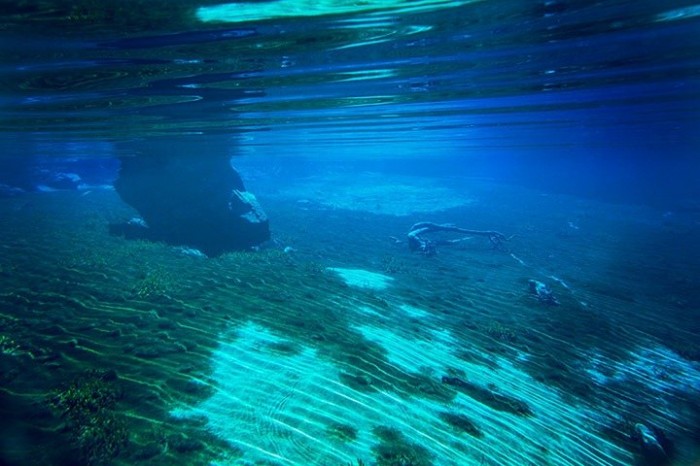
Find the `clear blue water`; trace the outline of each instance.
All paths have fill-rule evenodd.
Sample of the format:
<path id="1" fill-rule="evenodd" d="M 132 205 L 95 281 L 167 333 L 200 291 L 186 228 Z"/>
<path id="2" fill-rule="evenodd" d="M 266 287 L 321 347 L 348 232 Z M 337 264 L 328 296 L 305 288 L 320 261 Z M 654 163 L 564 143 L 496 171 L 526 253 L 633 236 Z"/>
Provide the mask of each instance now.
<path id="1" fill-rule="evenodd" d="M 2 442 L 0 464 L 372 464 L 693 464 L 700 457 L 699 336 L 700 205 L 700 6 L 684 1 L 304 1 L 286 0 L 246 2 L 131 0 L 117 3 L 86 1 L 0 2 L 0 317 Z M 241 252 L 202 245 L 227 228 L 208 217 L 208 198 L 228 171 L 228 158 L 269 217 L 271 238 Z M 448 245 L 439 241 L 457 238 L 437 232 L 438 255 L 427 258 L 406 248 L 410 225 L 423 221 L 501 232 L 511 240 L 495 249 L 478 234 Z M 139 200 L 167 212 L 174 204 L 189 205 L 195 216 L 171 211 L 159 234 L 132 235 L 118 226 L 148 215 Z M 391 277 L 388 288 L 372 289 L 372 274 L 355 283 L 333 269 L 378 273 Z M 527 287 L 530 279 L 550 286 L 561 305 L 550 308 Z M 531 406 L 534 417 L 512 410 L 521 401 Z M 142 183 L 128 195 L 120 180 Z M 659 454 L 641 426 L 664 446 Z"/>
<path id="2" fill-rule="evenodd" d="M 260 7 L 259 20 L 244 22 L 198 21 L 197 5 L 181 2 L 167 15 L 159 4 L 136 2 L 117 8 L 90 1 L 73 7 L 58 3 L 35 6 L 5 6 L 3 34 L 3 155 L 36 155 L 61 156 L 65 144 L 100 142 L 98 151 L 120 153 L 119 141 L 150 135 L 221 135 L 232 154 L 387 159 L 440 159 L 448 171 L 482 169 L 485 174 L 566 185 L 573 176 L 582 185 L 621 183 L 616 196 L 644 195 L 647 202 L 660 194 L 641 187 L 660 183 L 660 189 L 681 196 L 694 191 L 697 147 L 698 43 L 696 6 L 682 2 L 670 4 L 651 2 L 535 2 L 528 6 L 513 2 L 437 3 L 414 12 L 388 7 L 354 13 L 329 14 L 311 9 L 312 16 L 267 18 L 276 12 Z M 543 162 L 551 173 L 540 174 Z"/>

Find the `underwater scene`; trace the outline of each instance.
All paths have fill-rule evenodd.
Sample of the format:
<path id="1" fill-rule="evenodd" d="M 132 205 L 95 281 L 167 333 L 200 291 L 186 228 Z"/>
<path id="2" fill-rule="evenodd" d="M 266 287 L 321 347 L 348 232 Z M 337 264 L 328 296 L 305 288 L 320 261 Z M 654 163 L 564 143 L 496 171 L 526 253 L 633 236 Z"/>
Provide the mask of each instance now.
<path id="1" fill-rule="evenodd" d="M 691 1 L 477 0 L 78 0 L 0 1 L 0 466 L 146 465 L 285 466 L 698 466 L 700 457 L 700 5 Z"/>

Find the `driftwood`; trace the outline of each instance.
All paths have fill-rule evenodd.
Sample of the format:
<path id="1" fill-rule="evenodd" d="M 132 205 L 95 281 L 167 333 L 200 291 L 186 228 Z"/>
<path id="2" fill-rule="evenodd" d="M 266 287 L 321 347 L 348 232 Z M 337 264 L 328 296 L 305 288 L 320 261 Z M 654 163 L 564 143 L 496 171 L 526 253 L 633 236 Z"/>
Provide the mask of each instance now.
<path id="1" fill-rule="evenodd" d="M 437 224 L 430 222 L 420 222 L 413 225 L 410 229 L 408 235 L 408 246 L 411 251 L 418 251 L 426 255 L 434 255 L 436 252 L 436 246 L 440 244 L 454 244 L 465 240 L 473 236 L 483 236 L 488 237 L 493 247 L 499 249 L 503 247 L 503 243 L 509 240 L 515 235 L 508 237 L 498 231 L 488 230 L 476 230 L 461 228 L 453 224 Z M 435 241 L 425 237 L 426 234 L 434 232 L 453 232 L 466 234 L 468 236 L 456 239 Z"/>

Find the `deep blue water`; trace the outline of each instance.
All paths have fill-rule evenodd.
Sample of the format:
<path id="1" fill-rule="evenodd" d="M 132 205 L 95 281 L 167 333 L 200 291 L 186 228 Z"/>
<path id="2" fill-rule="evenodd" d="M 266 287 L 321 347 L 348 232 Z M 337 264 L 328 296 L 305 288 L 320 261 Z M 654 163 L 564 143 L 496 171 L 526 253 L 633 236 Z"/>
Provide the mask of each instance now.
<path id="1" fill-rule="evenodd" d="M 31 224 L 47 238 L 76 212 L 42 217 L 41 202 L 71 193 L 89 199 L 110 192 L 127 160 L 139 160 L 145 178 L 172 159 L 172 175 L 157 182 L 205 187 L 216 182 L 198 175 L 208 160 L 231 159 L 246 186 L 259 197 L 269 214 L 273 241 L 262 248 L 301 249 L 300 255 L 325 267 L 343 266 L 340 239 L 357 241 L 356 261 L 373 256 L 365 236 L 390 234 L 424 217 L 392 215 L 389 198 L 405 189 L 407 206 L 418 202 L 406 179 L 476 195 L 479 218 L 457 208 L 454 217 L 487 228 L 486 220 L 521 237 L 591 239 L 571 246 L 571 258 L 555 247 L 547 257 L 539 243 L 512 253 L 539 262 L 536 273 L 560 274 L 567 263 L 574 286 L 620 300 L 608 309 L 616 326 L 639 305 L 639 322 L 630 323 L 630 335 L 651 335 L 697 366 L 700 252 L 695 235 L 700 224 L 700 6 L 690 1 L 485 0 L 481 1 L 256 1 L 231 4 L 215 1 L 164 0 L 0 2 L 0 200 L 4 201 L 0 237 L 10 238 L 1 249 L 2 313 L 21 319 L 18 294 L 31 291 L 43 306 L 40 288 L 53 279 L 21 272 L 21 256 L 56 264 L 49 247 L 15 239 Z M 654 412 L 668 426 L 676 422 L 681 464 L 689 464 L 698 448 L 699 401 L 683 394 L 685 404 Z M 289 239 L 297 235 L 296 202 L 310 202 L 314 215 L 301 208 L 318 249 L 312 252 Z M 105 234 L 108 222 L 128 220 L 127 203 L 107 197 L 96 230 Z M 447 196 L 421 215 L 435 222 L 455 221 L 441 217 L 451 201 Z M 644 465 L 630 438 L 609 436 Z M 673 346 L 674 332 L 648 323 L 656 318 L 666 322 L 684 342 Z M 620 456 L 600 454 L 596 464 L 625 464 Z M 40 412 L 22 418 L 37 416 L 43 433 L 32 438 L 41 443 L 48 429 Z M 588 399 L 582 390 L 558 386 L 568 396 Z M 39 464 L 15 453 L 7 464 Z M 585 270 L 586 250 L 598 261 L 590 274 Z M 298 180 L 312 180 L 306 192 L 293 187 Z M 601 410 L 615 405 L 606 390 Z M 370 188 L 384 176 L 383 195 Z M 614 346 L 614 338 L 606 334 L 600 347 Z M 132 463 L 135 456 L 120 456 L 117 461 Z M 358 189 L 355 201 L 343 190 Z M 87 211 L 102 211 L 97 200 Z M 65 297 L 78 293 L 66 284 Z M 14 432 L 14 425 L 6 423 L 2 432 Z M 644 419 L 626 418 L 631 427 Z M 15 344 L 2 343 L 8 355 Z M 359 188 L 352 180 L 370 180 Z M 634 411 L 626 398 L 624 412 Z M 441 264 L 440 274 L 454 265 Z"/>
<path id="2" fill-rule="evenodd" d="M 229 153 L 261 156 L 279 155 L 383 161 L 411 159 L 434 170 L 478 175 L 630 201 L 673 203 L 678 197 L 696 196 L 699 44 L 697 8 L 688 2 L 532 2 L 526 5 L 504 1 L 425 5 L 417 12 L 396 11 L 398 7 L 325 15 L 277 18 L 261 6 L 259 20 L 232 23 L 198 21 L 196 5 L 180 2 L 170 18 L 140 2 L 119 8 L 87 2 L 74 6 L 50 2 L 35 7 L 4 5 L 3 23 L 2 155 L 17 159 L 9 165 L 31 164 L 32 157 L 108 156 L 121 153 L 120 142 L 151 135 L 222 137 Z"/>

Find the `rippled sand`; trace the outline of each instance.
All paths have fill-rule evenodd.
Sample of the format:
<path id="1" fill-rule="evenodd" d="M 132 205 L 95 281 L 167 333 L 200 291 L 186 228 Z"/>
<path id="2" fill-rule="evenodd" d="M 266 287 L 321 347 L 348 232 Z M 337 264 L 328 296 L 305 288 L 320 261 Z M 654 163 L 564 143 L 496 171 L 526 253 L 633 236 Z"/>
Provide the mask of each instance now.
<path id="1" fill-rule="evenodd" d="M 300 205 L 285 194 L 259 196 L 273 221 L 275 243 L 255 253 L 231 253 L 214 260 L 183 253 L 183 249 L 109 236 L 106 225 L 135 215 L 112 191 L 36 193 L 0 200 L 2 238 L 0 303 L 3 421 L 4 454 L 9 464 L 55 464 L 64 458 L 109 456 L 118 464 L 347 464 L 357 460 L 382 465 L 408 458 L 415 464 L 633 464 L 640 447 L 630 436 L 635 423 L 644 422 L 664 430 L 677 446 L 679 464 L 689 464 L 698 451 L 689 434 L 699 415 L 697 325 L 691 314 L 698 302 L 696 258 L 680 244 L 698 232 L 694 221 L 639 208 L 608 205 L 480 184 L 472 193 L 480 201 L 425 215 L 379 215 L 365 211 Z M 473 238 L 430 258 L 410 254 L 402 240 L 413 221 L 448 221 L 472 228 L 493 228 L 514 236 L 505 251 L 494 251 L 483 238 Z M 94 429 L 86 434 L 83 418 L 70 413 L 67 402 L 97 391 L 114 395 L 94 412 Z M 527 279 L 546 281 L 562 304 L 546 307 L 529 294 Z M 354 270 L 389 277 L 384 287 L 363 287 L 333 270 Z M 115 438 L 119 425 L 128 431 L 128 443 L 106 452 L 104 438 Z"/>

